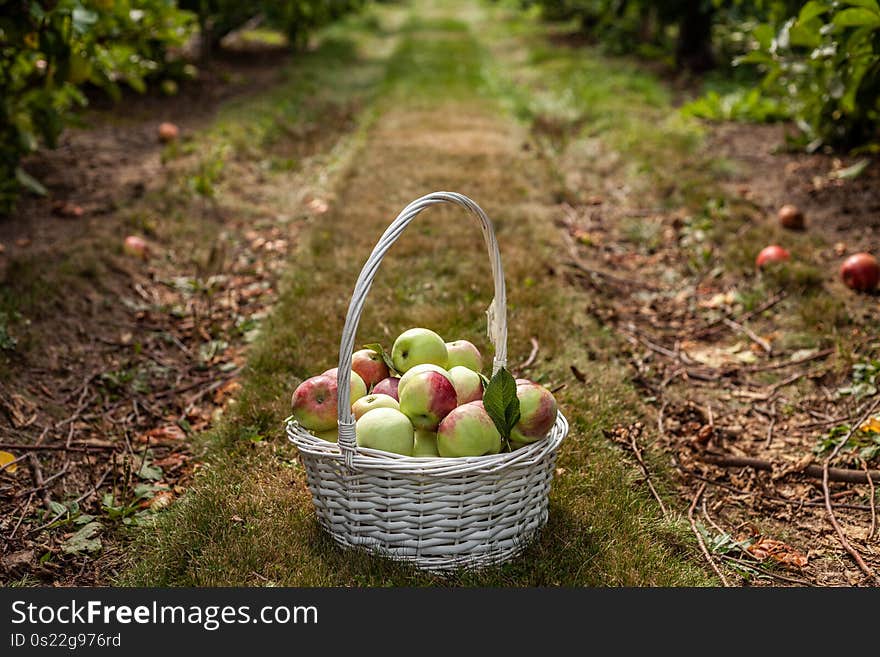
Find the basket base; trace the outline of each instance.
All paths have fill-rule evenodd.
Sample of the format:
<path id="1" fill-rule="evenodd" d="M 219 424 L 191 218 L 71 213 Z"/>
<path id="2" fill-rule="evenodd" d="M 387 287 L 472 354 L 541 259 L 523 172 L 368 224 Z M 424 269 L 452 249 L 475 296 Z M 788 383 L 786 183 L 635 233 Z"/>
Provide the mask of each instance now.
<path id="1" fill-rule="evenodd" d="M 470 552 L 459 555 L 430 556 L 416 554 L 414 550 L 390 549 L 377 541 L 366 538 L 351 540 L 351 536 L 341 535 L 333 532 L 323 523 L 319 522 L 337 544 L 346 549 L 355 550 L 379 557 L 410 564 L 418 569 L 432 574 L 447 575 L 465 570 L 474 571 L 493 566 L 500 565 L 520 555 L 535 539 L 546 523 L 548 515 L 545 510 L 535 528 L 522 533 L 514 543 L 494 548 L 484 549 L 477 553 Z"/>

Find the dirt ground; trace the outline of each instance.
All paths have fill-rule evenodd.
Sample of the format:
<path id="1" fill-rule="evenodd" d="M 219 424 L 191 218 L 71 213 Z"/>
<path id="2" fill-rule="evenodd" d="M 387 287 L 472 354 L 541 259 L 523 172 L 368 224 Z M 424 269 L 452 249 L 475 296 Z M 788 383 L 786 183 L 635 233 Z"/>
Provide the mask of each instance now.
<path id="1" fill-rule="evenodd" d="M 96 518 L 101 514 L 123 524 L 134 523 L 147 512 L 163 508 L 184 491 L 196 465 L 189 436 L 209 428 L 235 391 L 252 322 L 267 313 L 288 245 L 285 227 L 253 224 L 204 204 L 190 231 L 176 232 L 149 217 L 174 202 L 161 197 L 181 166 L 165 160 L 169 147 L 157 140 L 158 123 L 169 120 L 179 127 L 183 146 L 189 134 L 210 122 L 224 103 L 256 94 L 277 82 L 289 56 L 277 52 L 272 55 L 228 57 L 201 68 L 199 79 L 182 86 L 176 97 L 130 95 L 114 107 L 100 101 L 84 116 L 85 127 L 66 131 L 57 150 L 40 152 L 25 164 L 51 190 L 48 198 L 23 197 L 15 214 L 0 222 L 0 271 L 10 333 L 18 344 L 4 355 L 0 388 L 1 448 L 20 459 L 2 471 L 2 579 L 7 583 L 105 585 L 115 573 L 118 541 Z M 149 251 L 145 259 L 123 253 L 123 239 L 130 234 L 145 236 Z M 206 255 L 198 242 L 207 235 L 211 248 Z"/>

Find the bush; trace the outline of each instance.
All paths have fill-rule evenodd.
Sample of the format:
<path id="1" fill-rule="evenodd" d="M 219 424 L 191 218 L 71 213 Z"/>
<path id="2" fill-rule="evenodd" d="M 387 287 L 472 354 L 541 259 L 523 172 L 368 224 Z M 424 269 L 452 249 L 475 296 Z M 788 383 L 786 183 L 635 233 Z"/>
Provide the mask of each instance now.
<path id="1" fill-rule="evenodd" d="M 168 55 L 171 48 L 182 45 L 190 31 L 193 15 L 178 9 L 172 0 L 12 0 L 5 2 L 0 22 L 0 214 L 11 210 L 21 185 L 39 193 L 45 193 L 40 184 L 19 167 L 20 159 L 43 144 L 53 148 L 73 109 L 87 104 L 81 88 L 89 83 L 117 97 L 122 84 L 143 92 L 147 80 L 169 67 Z"/>
<path id="2" fill-rule="evenodd" d="M 754 49 L 739 59 L 739 63 L 757 64 L 765 73 L 762 88 L 764 94 L 781 100 L 786 104 L 805 136 L 811 150 L 823 144 L 848 147 L 877 140 L 880 115 L 880 8 L 876 0 L 845 0 L 826 2 L 813 0 L 804 4 L 798 14 L 786 20 L 778 27 L 769 21 L 754 28 Z"/>

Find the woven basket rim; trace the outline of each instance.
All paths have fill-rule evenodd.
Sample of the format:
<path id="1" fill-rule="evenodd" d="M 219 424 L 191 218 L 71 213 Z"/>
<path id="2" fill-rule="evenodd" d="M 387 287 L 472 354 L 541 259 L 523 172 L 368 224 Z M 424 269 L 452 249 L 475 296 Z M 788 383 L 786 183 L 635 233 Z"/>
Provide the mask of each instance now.
<path id="1" fill-rule="evenodd" d="M 522 464 L 540 462 L 547 454 L 556 450 L 568 433 L 569 425 L 561 411 L 557 411 L 556 421 L 546 437 L 513 451 L 490 455 L 467 457 L 411 457 L 359 446 L 352 463 L 353 469 L 368 470 L 403 471 L 431 476 L 452 476 L 469 472 L 492 472 Z M 329 459 L 343 461 L 344 455 L 338 444 L 319 438 L 293 420 L 288 420 L 286 425 L 287 439 L 301 451 L 311 455 Z"/>

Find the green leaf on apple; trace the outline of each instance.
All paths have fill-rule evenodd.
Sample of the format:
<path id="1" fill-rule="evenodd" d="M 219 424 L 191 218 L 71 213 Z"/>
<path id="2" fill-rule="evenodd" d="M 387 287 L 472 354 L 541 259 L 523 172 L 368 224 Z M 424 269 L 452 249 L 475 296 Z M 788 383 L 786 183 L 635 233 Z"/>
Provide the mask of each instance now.
<path id="1" fill-rule="evenodd" d="M 505 368 L 501 368 L 492 378 L 484 391 L 483 400 L 484 407 L 504 440 L 509 440 L 511 431 L 520 419 L 520 407 L 517 392 L 515 379 Z"/>
<path id="2" fill-rule="evenodd" d="M 390 356 L 384 349 L 380 343 L 364 344 L 362 348 L 371 350 L 379 354 L 391 373 L 397 373 Z"/>
<path id="3" fill-rule="evenodd" d="M 477 373 L 481 381 L 483 389 L 485 390 L 488 386 L 490 382 L 489 378 L 483 374 L 478 372 L 479 373 Z"/>

